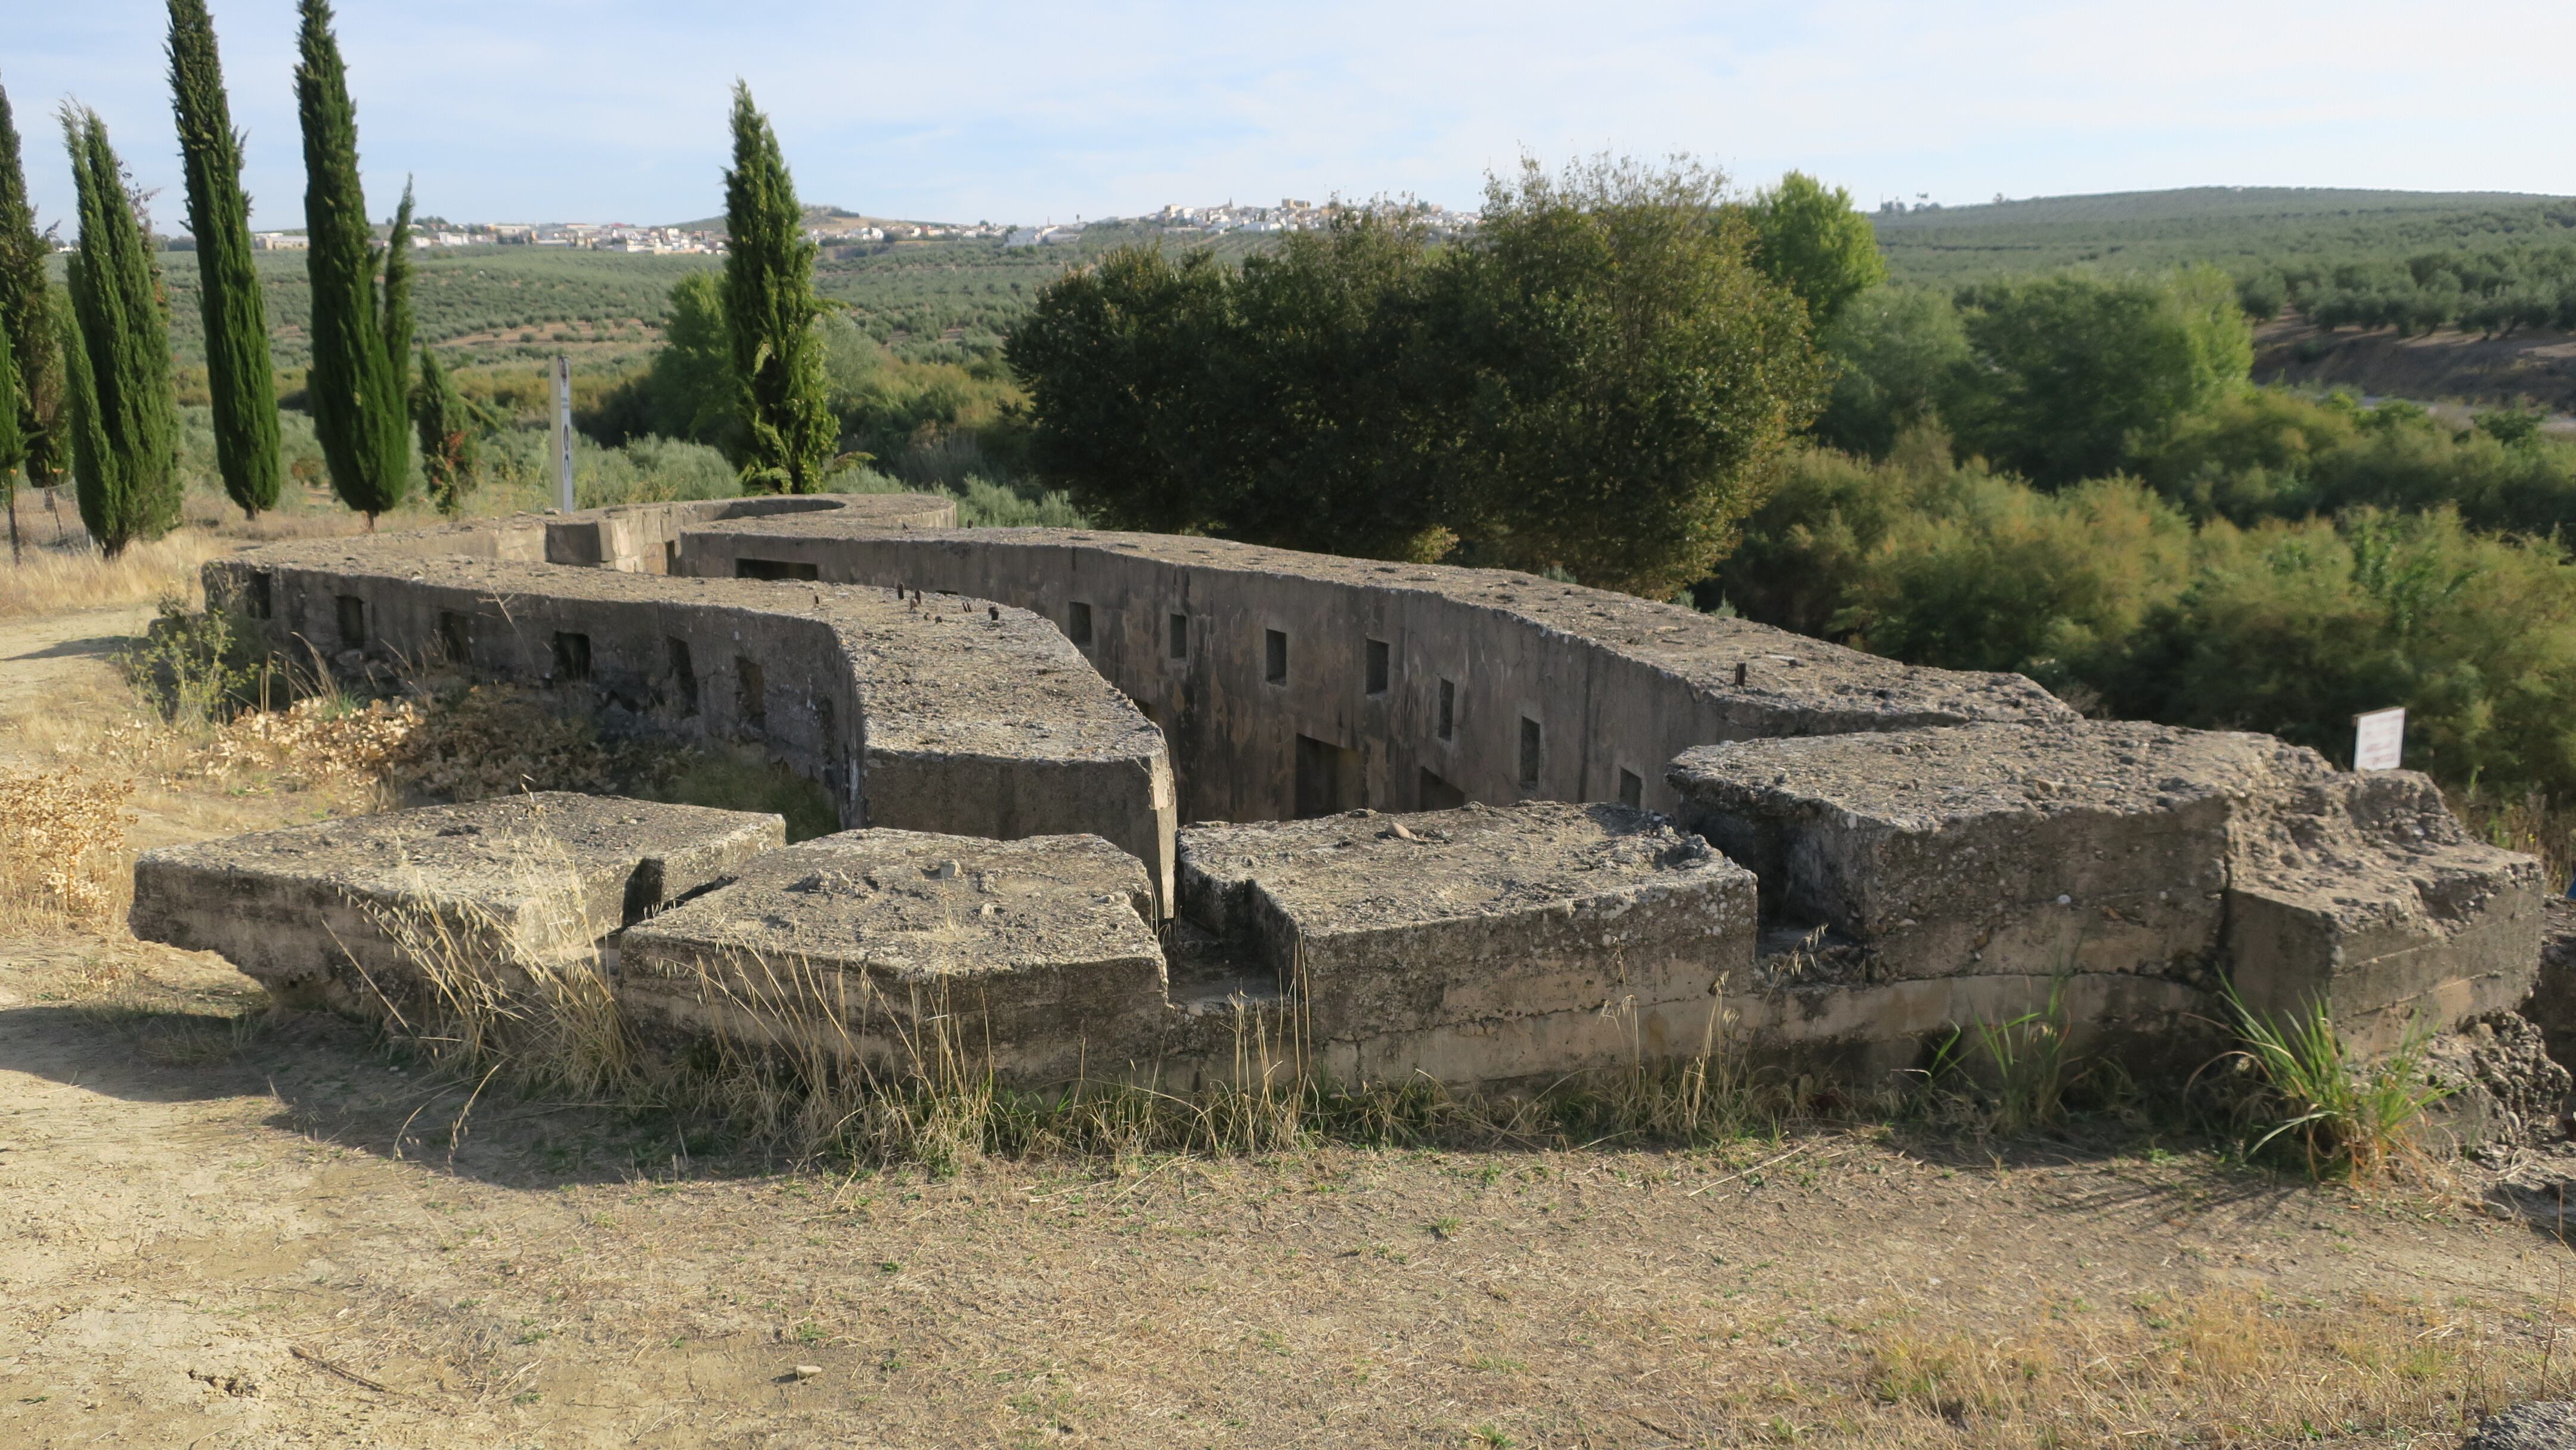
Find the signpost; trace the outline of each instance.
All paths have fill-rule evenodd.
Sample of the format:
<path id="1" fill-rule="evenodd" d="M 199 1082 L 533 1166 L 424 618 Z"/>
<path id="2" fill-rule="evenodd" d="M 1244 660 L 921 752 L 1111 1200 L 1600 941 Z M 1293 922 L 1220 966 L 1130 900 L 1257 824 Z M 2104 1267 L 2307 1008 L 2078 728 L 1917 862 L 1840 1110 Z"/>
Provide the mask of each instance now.
<path id="1" fill-rule="evenodd" d="M 2392 770 L 2400 768 L 2405 724 L 2405 709 L 2394 707 L 2354 716 L 2356 735 L 2353 759 L 2355 771 Z"/>
<path id="2" fill-rule="evenodd" d="M 557 355 L 550 368 L 554 403 L 552 437 L 553 451 L 557 480 L 557 508 L 565 514 L 573 513 L 575 506 L 573 471 L 573 433 L 571 411 L 570 365 L 568 356 Z"/>

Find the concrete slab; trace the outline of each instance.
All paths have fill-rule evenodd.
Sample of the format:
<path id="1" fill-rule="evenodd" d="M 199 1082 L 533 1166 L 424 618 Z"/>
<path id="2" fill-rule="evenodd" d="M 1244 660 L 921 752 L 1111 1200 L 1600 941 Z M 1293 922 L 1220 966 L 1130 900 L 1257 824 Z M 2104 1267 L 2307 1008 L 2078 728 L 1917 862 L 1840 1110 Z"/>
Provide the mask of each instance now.
<path id="1" fill-rule="evenodd" d="M 2317 1000 L 2331 1001 L 2337 1024 L 2369 1048 L 2393 1046 L 2415 1022 L 2435 1031 L 2520 1004 L 2531 994 L 2542 963 L 2546 888 L 2538 860 L 2470 839 L 2429 778 L 2413 771 L 2333 775 L 2259 803 L 2235 833 L 2227 898 L 2226 969 L 2249 1007 L 2278 1013 Z"/>
<path id="2" fill-rule="evenodd" d="M 1494 1082 L 1698 1050 L 1719 978 L 1750 970 L 1756 913 L 1754 877 L 1654 814 L 1619 806 L 1535 802 L 1403 815 L 1356 812 L 1306 821 L 1188 828 L 1180 836 L 1182 908 L 1193 924 L 1234 942 L 1244 956 L 1269 966 L 1297 999 L 1311 1046 L 1329 1072 L 1349 1080 L 1402 1079 L 1420 1071 L 1451 1083 Z"/>
<path id="3" fill-rule="evenodd" d="M 898 1062 L 946 1043 L 1013 1082 L 1042 1083 L 1071 1078 L 1092 1054 L 1106 1059 L 1158 1026 L 1166 998 L 1164 963 L 1154 928 L 1155 894 L 1142 862 L 1094 835 L 1007 840 L 893 830 L 865 830 L 818 838 L 748 863 L 734 881 L 633 928 L 621 938 L 619 995 L 636 1021 L 657 1037 L 713 1036 Z"/>
<path id="4" fill-rule="evenodd" d="M 389 1004 L 406 1012 L 422 989 L 417 960 L 418 941 L 444 933 L 478 959 L 498 963 L 569 956 L 783 844 L 784 821 L 775 815 L 552 792 L 346 819 L 144 852 L 137 862 L 131 926 L 138 938 L 220 953 L 286 1003 L 379 1016 Z"/>

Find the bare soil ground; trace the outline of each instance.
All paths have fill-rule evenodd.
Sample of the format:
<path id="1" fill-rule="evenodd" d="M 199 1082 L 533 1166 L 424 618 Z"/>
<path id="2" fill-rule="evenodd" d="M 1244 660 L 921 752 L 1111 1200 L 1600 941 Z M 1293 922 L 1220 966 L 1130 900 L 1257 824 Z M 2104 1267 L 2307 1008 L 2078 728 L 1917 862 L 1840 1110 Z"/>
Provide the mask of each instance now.
<path id="1" fill-rule="evenodd" d="M 2261 382 L 2350 387 L 2369 395 L 2493 405 L 2527 402 L 2555 415 L 2576 412 L 2576 334 L 2539 330 L 2494 337 L 2446 329 L 2404 338 L 2391 329 L 2325 330 L 2291 316 L 2258 326 L 2254 377 Z"/>
<path id="2" fill-rule="evenodd" d="M 2200 1145 L 2105 1121 L 2070 1137 L 1990 1143 L 1896 1125 L 1840 1122 L 1693 1152 L 1622 1146 L 1415 1151 L 1329 1144 L 1262 1158 L 975 1162 L 953 1176 L 767 1162 L 666 1122 L 585 1104 L 487 1096 L 459 1119 L 475 1084 L 435 1079 L 352 1023 L 267 1010 L 256 986 L 221 963 L 101 933 L 44 928 L 0 939 L 0 1445 L 766 1446 L 1449 1446 L 2452 1444 L 2480 1412 L 2576 1379 L 2576 1255 L 2557 1239 L 2483 1215 L 2458 1180 L 2356 1193 L 2234 1167 Z M 139 712 L 103 654 L 143 613 L 127 608 L 0 620 L 0 763 L 136 769 L 137 845 L 363 808 L 364 796 L 191 782 L 103 744 Z"/>

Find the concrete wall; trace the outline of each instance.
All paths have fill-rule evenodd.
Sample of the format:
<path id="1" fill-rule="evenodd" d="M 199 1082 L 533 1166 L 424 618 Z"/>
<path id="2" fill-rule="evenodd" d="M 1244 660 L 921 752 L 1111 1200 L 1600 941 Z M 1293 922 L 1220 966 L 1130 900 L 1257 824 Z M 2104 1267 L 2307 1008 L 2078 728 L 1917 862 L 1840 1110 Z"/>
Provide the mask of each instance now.
<path id="1" fill-rule="evenodd" d="M 2020 677 L 1920 670 L 1757 625 L 1513 573 L 1385 564 L 1186 539 L 1051 530 L 879 531 L 822 515 L 715 522 L 683 530 L 677 562 L 682 573 L 723 578 L 793 568 L 819 578 L 1000 600 L 1051 618 L 1095 666 L 1165 731 L 1179 779 L 1183 820 L 1282 820 L 1359 807 L 1403 811 L 1524 800 L 1620 801 L 1670 813 L 1679 803 L 1664 778 L 1665 762 L 1687 746 L 1727 740 L 1994 720 L 2072 718 L 2062 704 Z"/>

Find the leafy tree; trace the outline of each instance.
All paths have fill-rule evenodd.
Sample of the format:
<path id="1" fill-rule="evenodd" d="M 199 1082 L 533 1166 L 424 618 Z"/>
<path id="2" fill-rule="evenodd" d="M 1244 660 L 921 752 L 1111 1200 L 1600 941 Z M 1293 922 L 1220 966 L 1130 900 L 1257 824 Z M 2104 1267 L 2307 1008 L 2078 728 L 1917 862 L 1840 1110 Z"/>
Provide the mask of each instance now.
<path id="1" fill-rule="evenodd" d="M 97 113 L 66 103 L 62 115 L 78 196 L 79 242 L 67 265 L 73 327 L 67 359 L 78 503 L 85 525 L 107 555 L 114 557 L 134 540 L 157 538 L 179 522 L 182 485 L 177 473 L 177 415 L 160 279 L 139 208 Z"/>
<path id="2" fill-rule="evenodd" d="M 1977 361 L 1977 383 L 1950 420 L 1969 447 L 2050 487 L 2119 470 L 2152 448 L 2181 418 L 2243 386 L 2252 368 L 2251 330 L 2226 277 L 2209 267 L 2163 275 L 2105 280 L 2071 273 L 1973 290 L 1966 296 L 1965 327 Z"/>
<path id="3" fill-rule="evenodd" d="M 1605 161 L 1553 178 L 1531 165 L 1515 184 L 1493 183 L 1475 240 L 1434 250 L 1410 218 L 1356 213 L 1232 270 L 1210 255 L 1123 247 L 1049 285 L 1006 349 L 1030 393 L 1033 457 L 1041 473 L 1109 522 L 1380 557 L 1463 559 L 1572 573 L 1587 581 L 1666 597 L 1704 571 L 1759 493 L 1768 461 L 1812 413 L 1820 375 L 1799 303 L 1746 261 L 1747 222 L 1719 211 L 1716 176 L 1684 165 L 1661 173 Z"/>
<path id="4" fill-rule="evenodd" d="M 231 123 L 214 31 L 204 0 L 169 0 L 170 33 L 168 42 L 175 115 L 185 163 L 189 215 L 200 275 L 200 298 L 217 465 L 226 493 L 250 517 L 276 505 L 282 478 L 278 414 L 266 318 L 248 224 L 249 201 L 240 185 L 243 138 Z"/>
<path id="5" fill-rule="evenodd" d="M 1702 576 L 1730 542 L 1734 523 L 1760 499 L 1765 472 L 1790 436 L 1812 421 L 1824 380 L 1800 304 L 1749 264 L 1746 226 L 1718 209 L 1719 176 L 1685 163 L 1659 172 L 1607 159 L 1552 177 L 1527 162 L 1516 185 L 1491 180 L 1474 243 L 1453 250 L 1434 334 L 1456 350 L 1455 417 L 1437 420 L 1433 435 L 1460 438 L 1450 473 L 1469 507 L 1462 534 L 1477 544 L 1476 556 L 1536 571 L 1561 567 L 1586 582 L 1664 598 Z"/>
<path id="6" fill-rule="evenodd" d="M 1807 304 L 1812 320 L 1819 329 L 1832 323 L 1853 300 L 1885 281 L 1888 272 L 1870 220 L 1856 209 L 1846 188 L 1826 189 L 1817 179 L 1793 170 L 1784 175 L 1778 187 L 1758 192 L 1747 210 L 1753 231 L 1752 258 L 1766 275 L 1796 293 Z"/>
<path id="7" fill-rule="evenodd" d="M 1818 436 L 1835 447 L 1870 456 L 1885 455 L 1908 425 L 1939 417 L 1972 381 L 1971 352 L 1960 314 L 1946 293 L 1920 288 L 1882 286 L 1854 300 L 1822 331 L 1820 340 L 1831 363 L 1833 377 L 1828 402 L 1815 428 Z"/>
<path id="8" fill-rule="evenodd" d="M 18 428 L 24 449 L 23 466 L 29 483 L 52 488 L 70 468 L 73 449 L 65 399 L 67 381 L 61 343 L 63 321 L 57 314 L 47 271 L 50 243 L 37 229 L 25 181 L 20 141 L 5 92 L 0 90 L 0 326 L 12 355 L 17 379 Z"/>
<path id="9" fill-rule="evenodd" d="M 827 404 L 821 345 L 813 328 L 823 309 L 811 279 L 818 248 L 802 236 L 802 212 L 773 130 L 754 104 L 746 84 L 736 83 L 732 119 L 734 165 L 726 172 L 728 240 L 723 306 L 730 328 L 739 413 L 745 426 L 743 477 L 746 490 L 803 493 L 820 491 L 834 455 L 838 429 Z"/>
<path id="10" fill-rule="evenodd" d="M 477 448 L 475 424 L 470 408 L 430 348 L 422 348 L 420 367 L 411 397 L 412 418 L 417 432 L 424 480 L 430 499 L 443 515 L 455 516 L 477 483 Z"/>
<path id="11" fill-rule="evenodd" d="M 296 84 L 308 177 L 306 198 L 313 362 L 307 377 L 311 411 L 335 492 L 373 528 L 378 515 L 399 505 L 408 491 L 411 443 L 407 405 L 411 320 L 408 286 L 412 197 L 408 184 L 385 248 L 374 247 L 358 170 L 355 121 L 328 0 L 299 0 L 301 26 Z"/>

